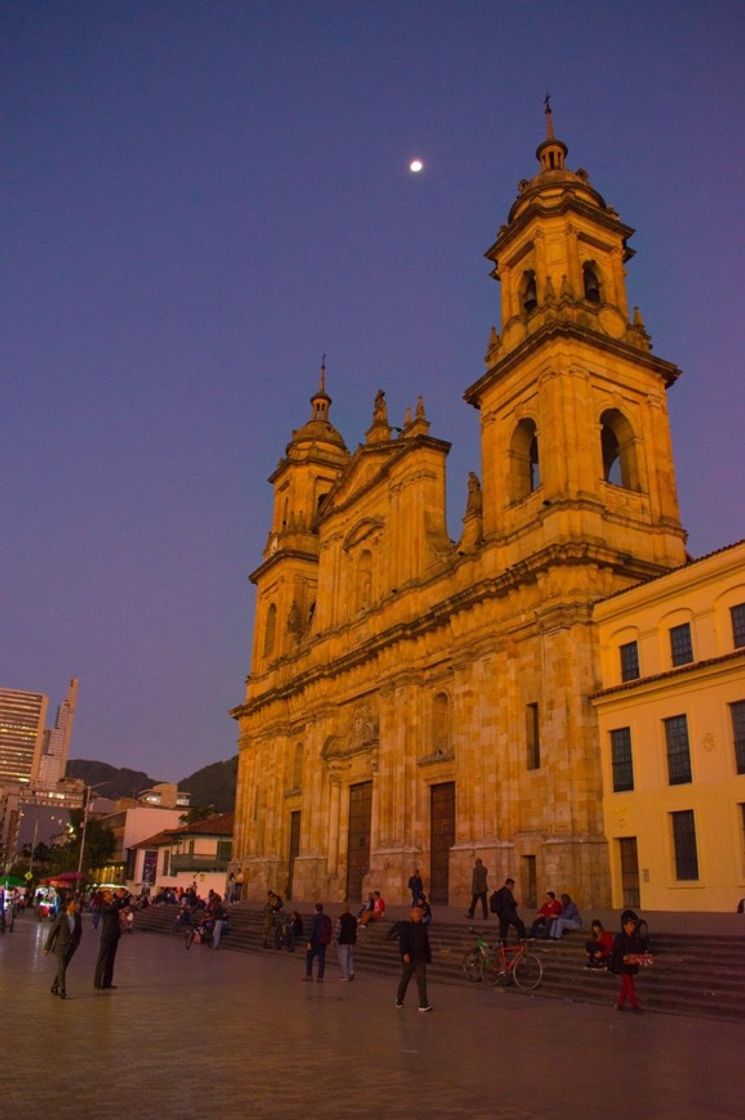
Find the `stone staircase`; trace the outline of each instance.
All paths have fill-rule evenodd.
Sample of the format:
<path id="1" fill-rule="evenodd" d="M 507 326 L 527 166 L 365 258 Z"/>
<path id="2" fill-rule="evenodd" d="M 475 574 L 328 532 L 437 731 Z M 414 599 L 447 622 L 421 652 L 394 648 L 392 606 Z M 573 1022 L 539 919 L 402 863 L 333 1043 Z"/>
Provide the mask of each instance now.
<path id="1" fill-rule="evenodd" d="M 742 937 L 676 933 L 651 932 L 651 947 L 655 960 L 653 967 L 642 970 L 637 986 L 645 1010 L 730 1020 L 745 1021 L 745 941 Z M 561 942 L 535 941 L 532 948 L 541 958 L 544 970 L 542 983 L 535 993 L 521 993 L 509 982 L 506 989 L 517 998 L 556 998 L 571 1002 L 591 1002 L 613 1006 L 618 987 L 618 978 L 603 972 L 589 972 L 583 969 L 585 932 L 565 934 Z M 429 929 L 433 955 L 430 975 L 434 981 L 476 988 L 466 980 L 460 965 L 465 952 L 476 944 L 466 922 L 435 922 Z M 391 921 L 371 925 L 359 934 L 356 955 L 359 972 L 397 974 L 400 967 L 397 941 L 385 940 Z M 262 953 L 263 914 L 248 904 L 230 907 L 230 930 L 223 935 L 221 949 Z M 177 938 L 174 928 L 178 910 L 173 906 L 160 906 L 137 912 L 136 929 L 141 932 L 156 932 Z M 327 954 L 328 968 L 336 969 L 336 954 L 332 951 Z M 473 924 L 491 940 L 495 929 Z M 302 915 L 307 929 L 312 913 L 302 909 Z M 305 944 L 297 944 L 295 956 L 302 955 Z M 204 951 L 198 945 L 191 951 Z M 329 911 L 335 918 L 336 907 Z"/>

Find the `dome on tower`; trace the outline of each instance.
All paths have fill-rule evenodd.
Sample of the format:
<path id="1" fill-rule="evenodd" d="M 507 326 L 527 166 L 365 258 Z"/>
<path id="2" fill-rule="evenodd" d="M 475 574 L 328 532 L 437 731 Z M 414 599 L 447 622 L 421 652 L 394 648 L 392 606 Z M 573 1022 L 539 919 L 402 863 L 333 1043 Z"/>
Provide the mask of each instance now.
<path id="1" fill-rule="evenodd" d="M 326 369 L 325 359 L 321 366 L 319 384 L 318 389 L 310 399 L 312 409 L 311 416 L 307 423 L 293 431 L 288 449 L 302 443 L 323 443 L 330 444 L 346 452 L 347 448 L 341 435 L 328 419 L 330 407 L 332 400 L 326 391 Z"/>
<path id="2" fill-rule="evenodd" d="M 545 111 L 546 119 L 546 137 L 536 149 L 536 155 L 541 169 L 532 179 L 520 181 L 518 186 L 519 194 L 509 211 L 508 224 L 520 217 L 529 206 L 536 203 L 543 207 L 560 208 L 568 195 L 598 209 L 610 211 L 603 197 L 591 186 L 587 172 L 583 168 L 573 172 L 566 167 L 567 145 L 554 136 L 553 119 L 547 94 Z"/>

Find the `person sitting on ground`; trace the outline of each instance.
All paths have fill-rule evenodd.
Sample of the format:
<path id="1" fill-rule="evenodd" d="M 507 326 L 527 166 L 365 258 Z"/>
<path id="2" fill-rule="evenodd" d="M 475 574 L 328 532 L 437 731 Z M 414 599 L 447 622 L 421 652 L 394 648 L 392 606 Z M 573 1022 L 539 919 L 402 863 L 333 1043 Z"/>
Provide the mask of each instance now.
<path id="1" fill-rule="evenodd" d="M 304 931 L 302 916 L 296 909 L 285 916 L 283 924 L 283 932 L 285 947 L 288 952 L 294 952 L 295 948 L 295 942 L 303 937 Z"/>
<path id="2" fill-rule="evenodd" d="M 560 895 L 562 908 L 560 916 L 551 923 L 549 934 L 549 939 L 559 940 L 565 931 L 582 929 L 582 918 L 577 905 L 568 893 Z"/>
<path id="3" fill-rule="evenodd" d="M 372 910 L 366 910 L 360 919 L 360 925 L 364 927 L 371 922 L 379 921 L 383 918 L 386 904 L 379 891 L 373 891 L 373 906 Z"/>
<path id="4" fill-rule="evenodd" d="M 373 893 L 370 893 L 362 904 L 356 915 L 359 921 L 361 921 L 365 913 L 374 909 L 375 898 Z"/>
<path id="5" fill-rule="evenodd" d="M 552 922 L 549 933 L 549 939 L 560 940 L 565 930 L 577 930 L 582 928 L 582 919 L 577 906 L 568 894 L 561 894 L 562 907 L 561 916 L 557 918 Z"/>
<path id="6" fill-rule="evenodd" d="M 613 949 L 614 938 L 613 934 L 605 930 L 600 920 L 596 919 L 591 922 L 591 935 L 585 946 L 588 962 L 585 967 L 590 970 L 605 970 L 610 960 Z"/>
<path id="7" fill-rule="evenodd" d="M 432 923 L 432 910 L 431 905 L 426 895 L 422 892 L 418 897 L 415 905 L 422 910 L 422 924 L 426 926 Z"/>
<path id="8" fill-rule="evenodd" d="M 562 908 L 561 902 L 557 898 L 555 892 L 551 891 L 547 891 L 545 900 L 541 907 L 537 910 L 535 919 L 530 929 L 529 935 L 531 938 L 540 937 L 547 937 L 552 921 L 561 916 Z"/>

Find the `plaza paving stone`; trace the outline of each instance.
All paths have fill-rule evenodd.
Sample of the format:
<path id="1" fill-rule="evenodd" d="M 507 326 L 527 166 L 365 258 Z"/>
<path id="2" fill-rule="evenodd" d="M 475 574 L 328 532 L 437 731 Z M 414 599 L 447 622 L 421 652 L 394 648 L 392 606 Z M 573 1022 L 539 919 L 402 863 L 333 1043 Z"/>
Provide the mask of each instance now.
<path id="1" fill-rule="evenodd" d="M 212 1113 L 220 1120 L 314 1117 L 329 1120 L 402 1120 L 406 1117 L 441 1120 L 629 1120 L 739 1120 L 743 1113 L 745 1025 L 672 1016 L 618 1014 L 614 1008 L 536 999 L 518 993 L 431 985 L 432 1015 L 418 1014 L 413 983 L 404 1010 L 395 1009 L 392 978 L 359 974 L 354 983 L 339 983 L 337 969 L 329 970 L 325 984 L 302 984 L 303 954 L 237 954 L 195 946 L 187 953 L 179 939 L 138 932 L 122 938 L 116 965 L 117 992 L 96 991 L 91 984 L 98 941 L 86 917 L 82 945 L 68 972 L 69 1000 L 62 1002 L 48 993 L 55 962 L 41 953 L 48 926 L 23 916 L 13 933 L 0 937 L 0 996 L 4 1041 L 0 1081 L 0 1116 L 86 1120 L 112 1110 L 144 1120 L 185 1120 Z"/>

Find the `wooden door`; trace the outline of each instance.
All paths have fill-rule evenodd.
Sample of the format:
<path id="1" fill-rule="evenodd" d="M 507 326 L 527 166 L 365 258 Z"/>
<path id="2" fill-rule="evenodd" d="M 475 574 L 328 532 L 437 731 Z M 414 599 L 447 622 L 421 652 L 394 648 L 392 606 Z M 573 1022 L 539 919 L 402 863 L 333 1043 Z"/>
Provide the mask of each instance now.
<path id="1" fill-rule="evenodd" d="M 430 829 L 431 851 L 430 876 L 430 894 L 433 902 L 443 905 L 449 904 L 449 859 L 450 849 L 455 841 L 455 782 L 450 782 L 430 786 Z"/>
<path id="2" fill-rule="evenodd" d="M 288 871 L 287 894 L 288 899 L 292 899 L 294 869 L 294 862 L 299 853 L 300 841 L 300 827 L 301 815 L 300 811 L 292 811 L 290 819 L 290 830 L 289 853 Z"/>
<path id="3" fill-rule="evenodd" d="M 636 908 L 640 907 L 640 887 L 637 846 L 637 837 L 625 837 L 618 840 L 621 868 L 622 906 Z"/>
<path id="4" fill-rule="evenodd" d="M 349 825 L 348 830 L 346 899 L 354 901 L 361 900 L 363 880 L 369 869 L 370 857 L 370 841 L 372 802 L 372 781 L 355 784 L 349 787 Z"/>

